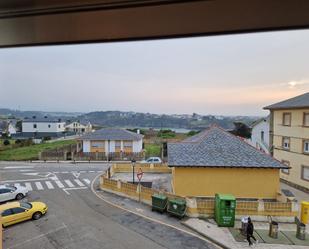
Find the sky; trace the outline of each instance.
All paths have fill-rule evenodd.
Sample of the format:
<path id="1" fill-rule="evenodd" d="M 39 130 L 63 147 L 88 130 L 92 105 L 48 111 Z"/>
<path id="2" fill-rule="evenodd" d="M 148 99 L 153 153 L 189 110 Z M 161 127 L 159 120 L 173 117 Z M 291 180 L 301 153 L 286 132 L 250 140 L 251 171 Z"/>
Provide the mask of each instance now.
<path id="1" fill-rule="evenodd" d="M 27 110 L 84 112 L 113 110 L 173 114 L 188 114 L 192 113 L 220 115 L 267 115 L 267 111 L 261 109 L 265 106 L 309 91 L 309 30 L 270 32 L 261 33 L 147 41 L 34 47 L 0 49 L 0 108 Z"/>

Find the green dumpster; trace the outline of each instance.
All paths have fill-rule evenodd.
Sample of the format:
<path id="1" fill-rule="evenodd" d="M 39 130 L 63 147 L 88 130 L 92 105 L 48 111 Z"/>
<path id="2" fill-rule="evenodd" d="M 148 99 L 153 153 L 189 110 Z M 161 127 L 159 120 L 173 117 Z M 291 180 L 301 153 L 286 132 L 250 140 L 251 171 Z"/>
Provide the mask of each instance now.
<path id="1" fill-rule="evenodd" d="M 186 201 L 181 199 L 169 199 L 168 202 L 167 208 L 167 212 L 172 215 L 180 218 L 184 217 L 186 210 Z"/>
<path id="2" fill-rule="evenodd" d="M 219 227 L 234 227 L 235 219 L 236 200 L 234 196 L 229 194 L 216 194 L 215 197 L 215 219 Z"/>
<path id="3" fill-rule="evenodd" d="M 167 197 L 165 195 L 161 194 L 153 194 L 152 197 L 152 211 L 158 211 L 162 213 L 166 210 L 167 204 Z"/>

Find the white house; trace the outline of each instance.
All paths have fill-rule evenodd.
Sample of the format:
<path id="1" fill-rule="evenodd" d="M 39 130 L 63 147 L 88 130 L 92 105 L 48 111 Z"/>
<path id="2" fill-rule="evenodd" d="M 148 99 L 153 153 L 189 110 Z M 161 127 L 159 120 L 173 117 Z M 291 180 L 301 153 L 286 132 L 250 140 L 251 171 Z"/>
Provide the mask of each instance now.
<path id="1" fill-rule="evenodd" d="M 79 138 L 82 143 L 82 152 L 105 152 L 106 154 L 114 152 L 135 153 L 142 152 L 143 148 L 142 149 L 143 143 L 143 135 L 136 133 L 123 129 L 109 128 L 98 130 L 94 132 L 86 134 Z"/>
<path id="2" fill-rule="evenodd" d="M 0 136 L 6 134 L 4 135 L 12 136 L 12 135 L 17 133 L 16 128 L 13 121 L 9 120 L 0 120 Z"/>
<path id="3" fill-rule="evenodd" d="M 66 131 L 74 132 L 75 133 L 80 134 L 92 132 L 92 124 L 90 122 L 86 122 L 74 121 L 73 122 L 69 122 L 65 127 Z"/>
<path id="4" fill-rule="evenodd" d="M 269 128 L 270 130 L 269 116 L 265 118 L 262 118 L 256 121 L 251 125 L 252 131 L 251 139 L 248 139 L 247 142 L 258 149 L 268 154 L 270 153 L 269 142 Z"/>
<path id="5" fill-rule="evenodd" d="M 65 122 L 60 119 L 52 119 L 47 117 L 41 118 L 37 118 L 34 116 L 30 119 L 24 119 L 22 122 L 22 134 L 20 134 L 24 137 L 33 137 L 37 138 L 48 137 L 57 137 L 62 136 L 65 131 Z"/>

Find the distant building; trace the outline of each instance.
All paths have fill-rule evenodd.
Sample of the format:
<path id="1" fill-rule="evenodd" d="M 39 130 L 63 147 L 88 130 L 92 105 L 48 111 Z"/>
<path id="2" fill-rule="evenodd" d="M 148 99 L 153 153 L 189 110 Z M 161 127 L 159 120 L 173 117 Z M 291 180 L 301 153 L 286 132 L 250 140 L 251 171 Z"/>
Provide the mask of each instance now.
<path id="1" fill-rule="evenodd" d="M 246 140 L 250 144 L 260 150 L 268 154 L 270 153 L 269 150 L 269 125 L 270 127 L 269 119 L 269 115 L 268 117 L 259 119 L 252 124 L 251 127 L 251 138 Z"/>
<path id="2" fill-rule="evenodd" d="M 0 136 L 1 136 L 5 135 L 10 137 L 11 136 L 14 134 L 16 134 L 16 128 L 13 121 L 9 120 L 0 120 Z"/>
<path id="3" fill-rule="evenodd" d="M 287 166 L 281 163 L 270 156 L 256 149 L 244 141 L 216 126 L 211 126 L 210 128 L 184 140 L 181 142 L 168 144 L 168 166 L 173 168 L 172 179 L 173 192 L 177 195 L 184 196 L 214 197 L 216 193 L 225 193 L 232 194 L 239 198 L 276 199 L 280 188 L 280 169 L 287 170 Z"/>
<path id="4" fill-rule="evenodd" d="M 67 125 L 66 123 L 65 130 L 67 131 L 79 134 L 87 133 L 92 132 L 92 124 L 90 122 L 86 122 L 75 121 L 71 122 L 70 121 Z"/>
<path id="5" fill-rule="evenodd" d="M 92 133 L 86 134 L 79 138 L 82 143 L 82 152 L 105 152 L 106 154 L 116 152 L 133 153 L 142 152 L 143 148 L 142 149 L 143 143 L 143 135 L 139 134 L 123 129 L 109 128 L 98 130 Z"/>
<path id="6" fill-rule="evenodd" d="M 305 94 L 264 107 L 264 109 L 270 110 L 270 146 L 273 156 L 280 161 L 290 167 L 289 169 L 282 169 L 281 174 L 281 179 L 285 182 L 295 187 L 309 192 L 309 93 L 305 93 Z"/>
<path id="7" fill-rule="evenodd" d="M 54 119 L 46 117 L 42 118 L 36 118 L 35 116 L 29 119 L 24 119 L 22 122 L 22 132 L 17 136 L 24 137 L 34 138 L 53 137 L 59 137 L 64 136 L 65 130 L 65 122 L 60 119 Z"/>

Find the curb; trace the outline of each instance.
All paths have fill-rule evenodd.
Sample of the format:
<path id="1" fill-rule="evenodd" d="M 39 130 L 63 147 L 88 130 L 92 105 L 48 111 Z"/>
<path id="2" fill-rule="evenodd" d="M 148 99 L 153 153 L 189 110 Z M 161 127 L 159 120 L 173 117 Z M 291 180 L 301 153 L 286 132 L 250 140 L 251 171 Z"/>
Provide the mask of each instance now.
<path id="1" fill-rule="evenodd" d="M 180 221 L 181 224 L 197 233 L 218 246 L 224 249 L 233 249 L 229 247 L 215 239 L 211 238 L 213 237 L 207 236 L 207 235 L 192 227 L 188 225 L 183 221 Z"/>

